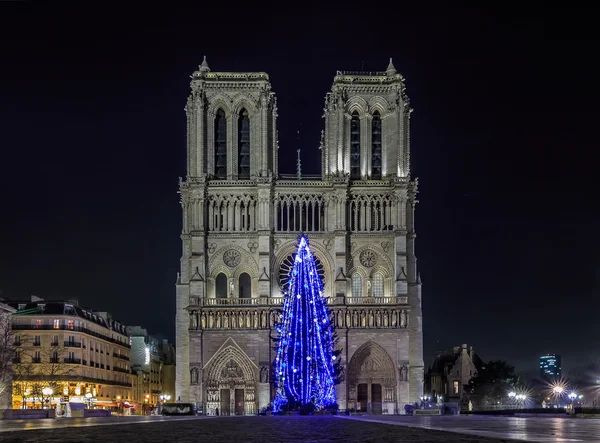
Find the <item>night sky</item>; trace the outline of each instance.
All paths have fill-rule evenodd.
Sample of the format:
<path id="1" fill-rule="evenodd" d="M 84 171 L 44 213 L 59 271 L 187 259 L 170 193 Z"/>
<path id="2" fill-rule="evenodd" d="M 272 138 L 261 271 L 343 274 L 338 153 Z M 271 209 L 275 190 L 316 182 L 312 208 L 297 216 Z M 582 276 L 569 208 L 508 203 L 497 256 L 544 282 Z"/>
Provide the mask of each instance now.
<path id="1" fill-rule="evenodd" d="M 269 74 L 279 102 L 280 170 L 293 174 L 297 129 L 302 147 L 303 173 L 320 173 L 319 145 L 324 99 L 337 70 L 385 70 L 390 56 L 405 79 L 412 106 L 412 172 L 420 180 L 417 251 L 422 279 L 426 362 L 431 362 L 437 349 L 471 343 L 484 359 L 506 359 L 522 370 L 535 372 L 539 353 L 559 352 L 567 370 L 595 357 L 600 349 L 600 255 L 597 171 L 598 126 L 597 10 L 550 9 L 531 1 L 527 9 L 471 9 L 428 6 L 426 10 L 416 11 L 392 1 L 386 9 L 376 2 L 327 6 L 302 2 L 294 9 L 248 2 L 252 9 L 229 2 L 197 2 L 197 9 L 174 9 L 171 3 L 161 2 L 155 7 L 111 7 L 85 2 L 48 6 L 16 1 L 0 3 L 0 288 L 4 297 L 16 299 L 34 294 L 49 299 L 77 298 L 82 305 L 109 311 L 123 323 L 144 325 L 153 333 L 174 337 L 175 281 L 179 267 L 181 218 L 177 182 L 185 173 L 186 102 L 191 74 L 206 55 L 212 71 L 264 71 Z"/>

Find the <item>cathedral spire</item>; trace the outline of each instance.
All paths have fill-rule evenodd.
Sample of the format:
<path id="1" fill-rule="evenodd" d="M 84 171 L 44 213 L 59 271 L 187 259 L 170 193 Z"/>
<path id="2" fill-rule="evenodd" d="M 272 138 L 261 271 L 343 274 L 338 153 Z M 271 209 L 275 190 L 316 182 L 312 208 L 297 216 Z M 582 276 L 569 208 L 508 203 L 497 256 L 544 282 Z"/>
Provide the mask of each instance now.
<path id="1" fill-rule="evenodd" d="M 386 70 L 386 74 L 389 76 L 395 75 L 397 73 L 396 69 L 393 64 L 392 59 L 391 57 L 388 66 Z"/>
<path id="2" fill-rule="evenodd" d="M 202 72 L 210 72 L 210 69 L 207 62 L 206 57 L 204 54 L 203 62 L 199 67 L 199 71 Z"/>

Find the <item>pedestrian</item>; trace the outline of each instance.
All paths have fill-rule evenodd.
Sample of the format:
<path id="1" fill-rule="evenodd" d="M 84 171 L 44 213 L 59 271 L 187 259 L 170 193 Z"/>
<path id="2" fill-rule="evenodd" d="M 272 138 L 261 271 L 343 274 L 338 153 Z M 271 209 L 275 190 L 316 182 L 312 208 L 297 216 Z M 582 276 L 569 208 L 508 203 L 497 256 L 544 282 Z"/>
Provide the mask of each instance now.
<path id="1" fill-rule="evenodd" d="M 219 409 L 217 406 L 216 411 L 216 416 L 219 416 Z"/>

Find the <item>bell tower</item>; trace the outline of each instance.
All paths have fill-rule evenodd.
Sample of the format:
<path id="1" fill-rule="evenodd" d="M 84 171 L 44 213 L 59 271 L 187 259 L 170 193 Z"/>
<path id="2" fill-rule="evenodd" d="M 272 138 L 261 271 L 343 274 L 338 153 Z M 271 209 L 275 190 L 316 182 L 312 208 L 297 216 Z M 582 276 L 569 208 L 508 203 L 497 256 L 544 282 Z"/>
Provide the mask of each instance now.
<path id="1" fill-rule="evenodd" d="M 224 180 L 249 179 L 255 177 L 277 176 L 276 136 L 275 123 L 277 113 L 275 96 L 272 91 L 268 75 L 262 72 L 248 73 L 211 72 L 205 57 L 198 70 L 192 74 L 191 89 L 186 108 L 188 127 L 188 176 Z"/>
<path id="2" fill-rule="evenodd" d="M 322 178 L 347 175 L 352 180 L 379 180 L 395 177 L 408 177 L 410 173 L 409 165 L 410 145 L 409 129 L 411 108 L 405 91 L 404 78 L 395 68 L 391 59 L 385 72 L 368 72 L 338 71 L 335 77 L 331 92 L 327 94 L 325 104 L 325 127 L 322 145 Z"/>

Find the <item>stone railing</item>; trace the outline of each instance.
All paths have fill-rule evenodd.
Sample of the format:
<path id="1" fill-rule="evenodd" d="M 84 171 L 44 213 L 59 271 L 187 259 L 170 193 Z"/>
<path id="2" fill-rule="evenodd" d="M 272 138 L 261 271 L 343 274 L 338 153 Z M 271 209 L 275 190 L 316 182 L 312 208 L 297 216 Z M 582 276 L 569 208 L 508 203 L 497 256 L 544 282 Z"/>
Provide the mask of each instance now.
<path id="1" fill-rule="evenodd" d="M 265 304 L 266 299 L 256 298 L 207 298 L 203 299 L 198 299 L 201 305 L 206 306 L 248 306 L 253 305 L 253 306 Z"/>
<path id="2" fill-rule="evenodd" d="M 236 298 L 204 298 L 194 297 L 190 298 L 190 307 L 197 306 L 205 306 L 209 307 L 226 306 L 230 307 L 241 306 L 279 306 L 283 304 L 284 296 L 279 297 Z M 408 296 L 386 297 L 351 297 L 337 296 L 335 297 L 328 297 L 325 299 L 327 304 L 331 306 L 338 306 L 349 305 L 356 306 L 367 305 L 371 306 L 380 305 L 408 305 Z"/>

